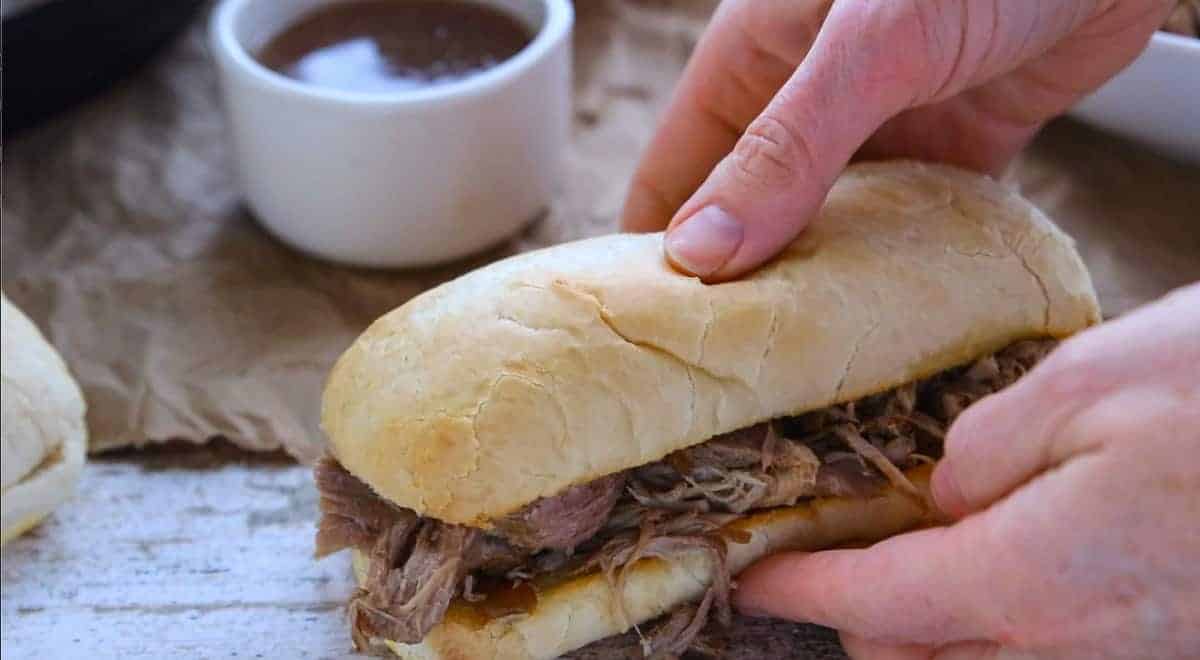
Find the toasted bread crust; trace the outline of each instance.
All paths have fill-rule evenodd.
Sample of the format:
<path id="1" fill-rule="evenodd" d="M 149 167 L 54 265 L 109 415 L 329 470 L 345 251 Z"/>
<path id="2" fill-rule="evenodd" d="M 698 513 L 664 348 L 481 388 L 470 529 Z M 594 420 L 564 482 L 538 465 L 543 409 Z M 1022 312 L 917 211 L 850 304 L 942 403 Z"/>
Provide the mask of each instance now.
<path id="1" fill-rule="evenodd" d="M 1020 196 L 986 177 L 943 166 L 899 162 L 854 165 L 836 183 L 816 222 L 780 257 L 744 280 L 710 286 L 672 270 L 662 257 L 661 235 L 612 235 L 508 258 L 429 291 L 376 321 L 341 357 L 329 378 L 323 402 L 323 425 L 338 460 L 383 496 L 424 516 L 486 528 L 491 520 L 572 485 L 647 463 L 716 435 L 759 422 L 865 396 L 968 361 L 1021 339 L 1070 334 L 1100 319 L 1094 290 L 1070 239 Z"/>

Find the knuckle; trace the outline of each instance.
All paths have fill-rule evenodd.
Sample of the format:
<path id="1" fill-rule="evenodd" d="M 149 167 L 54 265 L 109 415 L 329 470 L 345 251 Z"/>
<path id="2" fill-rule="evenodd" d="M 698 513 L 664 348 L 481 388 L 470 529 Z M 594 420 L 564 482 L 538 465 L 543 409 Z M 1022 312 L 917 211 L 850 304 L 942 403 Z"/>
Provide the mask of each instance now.
<path id="1" fill-rule="evenodd" d="M 856 42 L 862 44 L 865 52 L 857 53 L 856 57 L 869 59 L 869 66 L 864 67 L 862 93 L 869 93 L 873 89 L 891 89 L 899 97 L 893 100 L 896 110 L 923 104 L 936 96 L 955 60 L 951 35 L 946 31 L 956 23 L 946 20 L 944 3 L 917 2 L 872 3 L 863 9 L 864 15 Z M 883 48 L 877 44 L 889 44 Z"/>
<path id="2" fill-rule="evenodd" d="M 812 160 L 809 148 L 804 139 L 777 119 L 764 115 L 752 121 L 736 144 L 732 154 L 732 161 L 736 175 L 746 184 L 754 188 L 777 188 L 787 186 L 802 172 L 810 168 Z"/>

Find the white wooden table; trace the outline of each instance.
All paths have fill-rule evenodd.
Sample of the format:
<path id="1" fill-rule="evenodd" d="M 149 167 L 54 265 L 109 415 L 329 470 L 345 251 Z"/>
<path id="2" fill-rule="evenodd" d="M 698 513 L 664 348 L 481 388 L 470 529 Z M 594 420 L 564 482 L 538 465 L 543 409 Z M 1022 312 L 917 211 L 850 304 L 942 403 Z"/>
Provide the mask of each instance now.
<path id="1" fill-rule="evenodd" d="M 317 497 L 308 468 L 281 457 L 251 455 L 220 447 L 166 450 L 94 460 L 88 464 L 76 496 L 35 530 L 3 547 L 1 653 L 5 660 L 28 658 L 338 658 L 352 655 L 343 609 L 353 585 L 346 554 L 315 561 L 311 557 Z"/>

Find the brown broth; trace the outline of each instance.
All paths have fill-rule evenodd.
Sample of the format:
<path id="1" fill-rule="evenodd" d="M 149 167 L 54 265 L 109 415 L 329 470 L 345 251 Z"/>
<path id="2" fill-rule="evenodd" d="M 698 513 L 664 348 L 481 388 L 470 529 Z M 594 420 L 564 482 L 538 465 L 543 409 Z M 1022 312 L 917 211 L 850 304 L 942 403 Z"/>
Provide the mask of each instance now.
<path id="1" fill-rule="evenodd" d="M 529 582 L 520 582 L 478 575 L 474 592 L 483 598 L 475 603 L 459 599 L 452 604 L 447 616 L 458 622 L 478 629 L 497 619 L 518 614 L 530 614 L 536 609 L 539 599 L 537 588 Z"/>
<path id="2" fill-rule="evenodd" d="M 359 0 L 324 7 L 306 15 L 269 41 L 257 57 L 266 67 L 298 81 L 346 91 L 383 93 L 418 89 L 460 80 L 488 69 L 515 55 L 533 40 L 530 30 L 519 20 L 497 8 L 471 2 L 420 0 Z"/>

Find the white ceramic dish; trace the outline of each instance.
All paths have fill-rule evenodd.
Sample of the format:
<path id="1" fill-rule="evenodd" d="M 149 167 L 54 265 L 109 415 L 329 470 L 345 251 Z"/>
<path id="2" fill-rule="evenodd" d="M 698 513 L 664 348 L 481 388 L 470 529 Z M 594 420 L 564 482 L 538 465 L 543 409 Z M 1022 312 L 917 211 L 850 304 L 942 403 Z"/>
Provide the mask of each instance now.
<path id="1" fill-rule="evenodd" d="M 1200 39 L 1159 32 L 1152 37 L 1147 48 L 1129 67 L 1071 110 L 1070 114 L 1097 127 L 1137 141 L 1177 159 L 1200 164 Z"/>
<path id="2" fill-rule="evenodd" d="M 549 202 L 568 138 L 570 102 L 570 37 L 574 11 L 568 0 L 485 0 L 526 23 L 535 34 L 533 41 L 515 56 L 486 71 L 455 82 L 403 92 L 354 93 L 302 83 L 269 70 L 253 57 L 267 41 L 300 17 L 317 8 L 347 0 L 224 0 L 212 15 L 211 38 L 232 133 L 241 186 L 250 208 L 267 229 L 297 249 L 331 260 L 372 267 L 407 267 L 431 264 L 465 256 L 500 242 L 536 217 Z"/>

